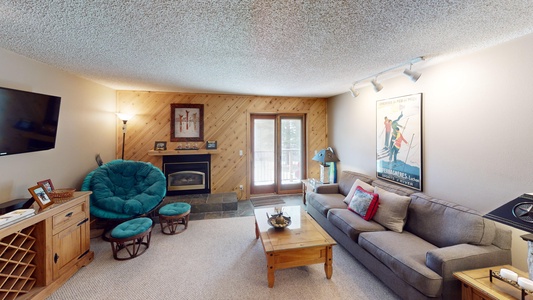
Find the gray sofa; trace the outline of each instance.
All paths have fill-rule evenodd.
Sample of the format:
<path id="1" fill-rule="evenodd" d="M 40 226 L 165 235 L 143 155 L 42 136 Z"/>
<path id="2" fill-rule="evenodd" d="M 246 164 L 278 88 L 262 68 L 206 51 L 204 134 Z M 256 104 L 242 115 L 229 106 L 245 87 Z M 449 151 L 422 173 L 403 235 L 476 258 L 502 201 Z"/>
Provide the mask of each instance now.
<path id="1" fill-rule="evenodd" d="M 307 209 L 309 214 L 342 246 L 395 293 L 403 299 L 461 299 L 461 284 L 452 274 L 457 271 L 500 265 L 511 263 L 511 231 L 497 227 L 493 221 L 485 219 L 476 211 L 450 202 L 439 200 L 403 187 L 359 173 L 343 171 L 338 184 L 323 185 L 316 188 L 316 192 L 307 192 Z M 382 199 L 373 219 L 366 221 L 361 217 L 348 209 L 344 201 L 356 179 L 371 185 Z M 388 224 L 389 220 L 395 220 L 396 224 Z M 394 203 L 405 203 L 398 206 Z"/>

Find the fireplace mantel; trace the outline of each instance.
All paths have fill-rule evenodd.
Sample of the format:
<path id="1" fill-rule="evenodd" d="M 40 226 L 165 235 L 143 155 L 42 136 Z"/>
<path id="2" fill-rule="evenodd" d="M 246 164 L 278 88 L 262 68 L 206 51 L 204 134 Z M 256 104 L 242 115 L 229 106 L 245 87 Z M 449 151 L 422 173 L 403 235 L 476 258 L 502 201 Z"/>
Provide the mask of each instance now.
<path id="1" fill-rule="evenodd" d="M 197 150 L 162 150 L 160 151 L 156 150 L 152 150 L 148 151 L 148 155 L 153 156 L 162 156 L 181 155 L 188 155 L 209 154 L 216 154 L 220 152 L 217 150 L 213 150 L 199 149 Z"/>

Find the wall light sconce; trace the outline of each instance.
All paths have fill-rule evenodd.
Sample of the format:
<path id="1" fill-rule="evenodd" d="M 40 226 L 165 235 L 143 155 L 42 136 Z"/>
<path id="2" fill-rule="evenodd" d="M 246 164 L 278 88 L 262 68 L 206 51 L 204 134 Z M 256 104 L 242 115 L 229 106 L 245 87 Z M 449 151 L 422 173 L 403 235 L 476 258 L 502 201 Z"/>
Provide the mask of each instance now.
<path id="1" fill-rule="evenodd" d="M 123 124 L 122 128 L 123 134 L 122 153 L 121 159 L 124 160 L 125 142 L 126 133 L 127 127 L 127 121 L 134 117 L 134 115 L 133 114 L 117 113 L 116 112 L 117 117 L 121 120 L 122 120 Z"/>
<path id="2" fill-rule="evenodd" d="M 415 82 L 419 79 L 422 74 L 418 72 L 414 71 L 411 70 L 412 64 L 411 64 L 408 70 L 407 67 L 403 72 L 405 75 L 409 77 L 409 79 Z"/>

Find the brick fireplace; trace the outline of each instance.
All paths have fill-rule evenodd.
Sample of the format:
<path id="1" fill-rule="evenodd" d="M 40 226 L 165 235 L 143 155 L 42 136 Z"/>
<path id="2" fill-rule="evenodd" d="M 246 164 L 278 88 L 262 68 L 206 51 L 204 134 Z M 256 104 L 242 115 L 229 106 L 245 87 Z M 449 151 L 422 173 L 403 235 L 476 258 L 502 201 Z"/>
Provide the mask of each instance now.
<path id="1" fill-rule="evenodd" d="M 168 155 L 163 157 L 163 171 L 167 180 L 167 196 L 193 194 L 210 194 L 210 171 L 211 159 L 210 154 L 194 154 L 190 155 Z"/>

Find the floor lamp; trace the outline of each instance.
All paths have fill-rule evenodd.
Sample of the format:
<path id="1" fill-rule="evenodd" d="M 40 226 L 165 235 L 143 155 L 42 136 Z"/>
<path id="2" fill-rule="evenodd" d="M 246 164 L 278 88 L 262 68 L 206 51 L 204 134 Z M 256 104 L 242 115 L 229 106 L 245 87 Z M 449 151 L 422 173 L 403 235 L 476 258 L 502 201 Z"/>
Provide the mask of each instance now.
<path id="1" fill-rule="evenodd" d="M 334 162 L 338 162 L 339 160 L 334 153 L 331 147 L 329 147 L 321 150 L 311 159 L 317 161 L 320 163 L 320 179 L 321 183 L 329 183 L 334 181 L 333 178 L 330 178 L 329 163 Z"/>
<path id="2" fill-rule="evenodd" d="M 125 141 L 127 126 L 127 121 L 131 119 L 134 115 L 130 114 L 118 113 L 116 114 L 121 121 L 122 119 L 123 124 L 122 129 L 123 134 L 122 153 L 121 159 L 124 160 Z"/>

